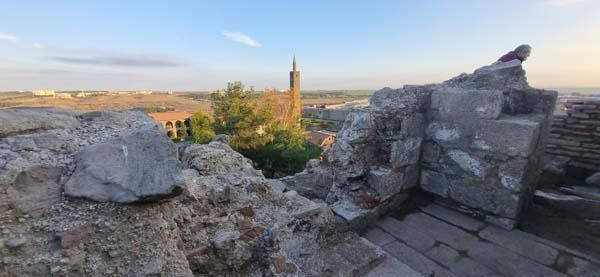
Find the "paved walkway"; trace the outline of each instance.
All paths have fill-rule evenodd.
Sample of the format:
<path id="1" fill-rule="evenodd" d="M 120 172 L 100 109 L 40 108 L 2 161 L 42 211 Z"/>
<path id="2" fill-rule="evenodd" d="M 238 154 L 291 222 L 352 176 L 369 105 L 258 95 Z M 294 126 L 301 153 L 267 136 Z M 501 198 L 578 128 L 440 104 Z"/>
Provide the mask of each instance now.
<path id="1" fill-rule="evenodd" d="M 528 276 L 600 276 L 600 262 L 594 258 L 549 241 L 518 230 L 507 231 L 437 205 L 431 204 L 414 213 L 408 215 L 402 220 L 388 217 L 380 221 L 365 234 L 365 238 L 384 249 L 393 258 L 387 259 L 374 270 L 369 273 L 370 276 L 416 276 L 415 271 L 425 276 Z M 414 271 L 407 270 L 407 266 Z"/>

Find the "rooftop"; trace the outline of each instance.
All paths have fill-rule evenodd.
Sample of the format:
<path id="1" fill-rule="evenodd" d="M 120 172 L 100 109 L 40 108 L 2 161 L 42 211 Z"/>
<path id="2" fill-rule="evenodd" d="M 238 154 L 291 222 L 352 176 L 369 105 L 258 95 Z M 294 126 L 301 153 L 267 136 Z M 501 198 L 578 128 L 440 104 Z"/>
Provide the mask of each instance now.
<path id="1" fill-rule="evenodd" d="M 180 120 L 183 120 L 189 118 L 192 114 L 188 112 L 182 111 L 169 111 L 171 112 L 167 112 L 149 113 L 148 115 L 157 121 Z"/>

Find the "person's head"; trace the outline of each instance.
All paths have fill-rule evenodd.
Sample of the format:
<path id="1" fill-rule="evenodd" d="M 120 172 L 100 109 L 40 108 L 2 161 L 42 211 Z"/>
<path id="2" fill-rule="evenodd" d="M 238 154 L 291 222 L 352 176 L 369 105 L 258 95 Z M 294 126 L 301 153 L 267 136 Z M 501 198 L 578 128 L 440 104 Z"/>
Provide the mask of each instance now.
<path id="1" fill-rule="evenodd" d="M 526 60 L 529 56 L 531 53 L 531 46 L 527 45 L 528 44 L 525 44 L 518 46 L 514 51 L 521 59 Z"/>

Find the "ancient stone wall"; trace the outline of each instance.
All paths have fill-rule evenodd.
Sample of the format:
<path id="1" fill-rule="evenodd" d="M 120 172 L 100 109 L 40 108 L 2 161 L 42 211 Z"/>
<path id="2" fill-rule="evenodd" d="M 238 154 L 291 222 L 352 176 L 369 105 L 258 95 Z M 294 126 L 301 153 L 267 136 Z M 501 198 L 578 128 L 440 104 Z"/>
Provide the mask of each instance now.
<path id="1" fill-rule="evenodd" d="M 600 171 L 600 100 L 593 101 L 585 100 L 580 101 L 574 100 L 566 103 L 567 113 L 555 115 L 554 114 L 549 142 L 546 149 L 547 153 L 558 156 L 564 156 L 570 158 L 569 165 L 594 171 Z"/>
<path id="2" fill-rule="evenodd" d="M 422 189 L 474 209 L 488 221 L 511 229 L 518 220 L 521 210 L 529 202 L 541 169 L 540 163 L 549 127 L 549 120 L 556 97 L 556 92 L 540 90 L 529 87 L 526 81 L 523 69 L 519 66 L 503 69 L 483 68 L 470 75 L 462 75 L 433 87 L 430 118 L 423 150 L 420 185 Z"/>
<path id="3" fill-rule="evenodd" d="M 521 211 L 530 200 L 541 168 L 541 158 L 545 148 L 551 114 L 556 100 L 556 92 L 540 90 L 530 87 L 520 64 L 506 64 L 484 67 L 471 74 L 464 74 L 440 84 L 420 86 L 406 86 L 401 89 L 384 88 L 373 95 L 369 107 L 355 109 L 347 116 L 342 130 L 321 163 L 311 162 L 306 171 L 282 180 L 291 188 L 308 197 L 325 199 L 336 214 L 351 224 L 400 204 L 406 199 L 412 188 L 417 186 L 453 204 L 467 207 L 490 222 L 509 228 L 515 227 Z"/>

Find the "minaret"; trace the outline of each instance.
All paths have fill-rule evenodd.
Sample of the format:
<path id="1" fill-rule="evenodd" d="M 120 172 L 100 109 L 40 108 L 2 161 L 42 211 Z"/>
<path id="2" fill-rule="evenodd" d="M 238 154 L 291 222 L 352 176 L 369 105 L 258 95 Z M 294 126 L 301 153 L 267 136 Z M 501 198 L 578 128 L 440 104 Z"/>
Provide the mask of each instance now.
<path id="1" fill-rule="evenodd" d="M 296 59 L 294 54 L 293 59 L 293 71 L 290 71 L 290 90 L 291 90 L 298 93 L 299 95 L 300 91 L 300 73 L 298 70 L 297 72 Z"/>
<path id="2" fill-rule="evenodd" d="M 290 71 L 290 82 L 291 114 L 292 123 L 300 125 L 302 109 L 302 104 L 300 96 L 300 73 L 297 69 L 295 56 L 294 54 L 293 59 L 292 71 Z"/>

